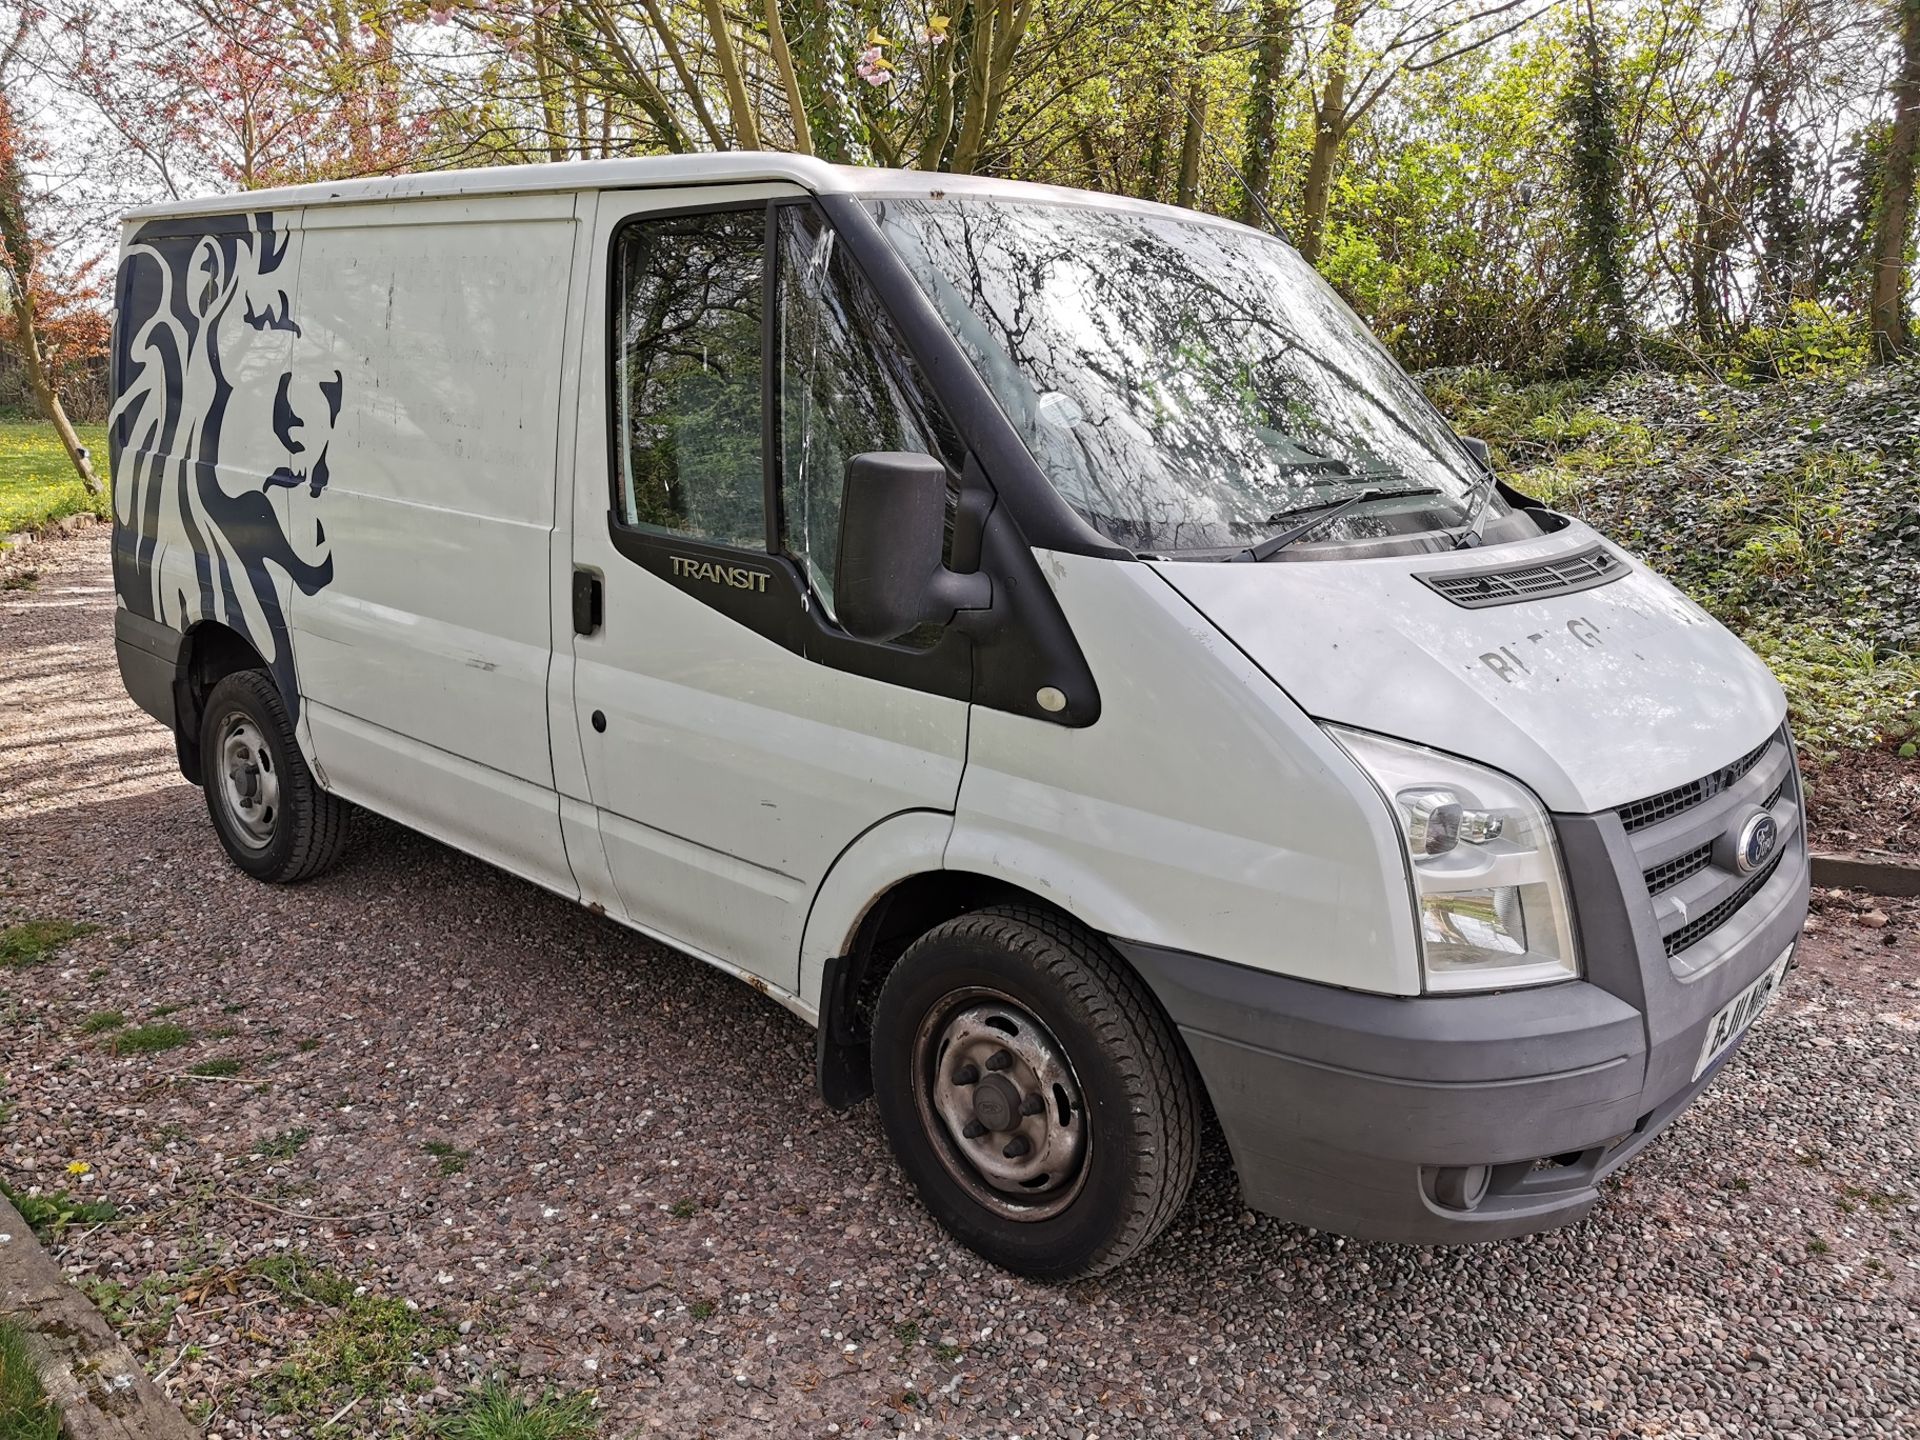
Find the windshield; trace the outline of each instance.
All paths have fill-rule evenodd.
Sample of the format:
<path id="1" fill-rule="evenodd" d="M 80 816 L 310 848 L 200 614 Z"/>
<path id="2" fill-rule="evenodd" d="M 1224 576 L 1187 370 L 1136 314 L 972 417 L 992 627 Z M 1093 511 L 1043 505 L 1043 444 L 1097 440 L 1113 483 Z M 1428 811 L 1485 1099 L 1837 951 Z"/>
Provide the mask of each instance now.
<path id="1" fill-rule="evenodd" d="M 1332 518 L 1312 538 L 1352 539 L 1418 532 L 1461 524 L 1481 470 L 1418 388 L 1338 296 L 1289 246 L 1257 232 L 1200 220 L 1061 204 L 974 198 L 908 198 L 871 201 L 876 219 L 1058 491 L 1098 529 L 1131 550 L 1153 553 L 1244 547 L 1276 531 L 1279 517 L 1367 492 L 1382 492 Z"/>

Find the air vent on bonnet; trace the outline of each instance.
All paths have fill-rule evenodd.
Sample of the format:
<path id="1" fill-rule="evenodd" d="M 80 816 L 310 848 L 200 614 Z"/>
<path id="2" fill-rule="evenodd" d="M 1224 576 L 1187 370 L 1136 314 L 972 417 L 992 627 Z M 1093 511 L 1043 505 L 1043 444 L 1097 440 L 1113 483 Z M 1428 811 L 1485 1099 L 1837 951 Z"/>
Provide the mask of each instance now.
<path id="1" fill-rule="evenodd" d="M 1417 575 L 1417 579 L 1447 599 L 1464 608 L 1484 608 L 1578 592 L 1604 584 L 1628 573 L 1626 564 L 1602 545 L 1595 544 L 1579 551 L 1515 568 L 1457 570 Z"/>

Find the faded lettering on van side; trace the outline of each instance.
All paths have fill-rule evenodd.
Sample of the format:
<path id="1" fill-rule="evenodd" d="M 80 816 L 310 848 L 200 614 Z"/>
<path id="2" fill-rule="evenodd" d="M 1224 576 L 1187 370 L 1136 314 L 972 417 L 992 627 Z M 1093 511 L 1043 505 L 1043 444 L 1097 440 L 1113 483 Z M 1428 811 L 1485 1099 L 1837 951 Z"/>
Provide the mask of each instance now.
<path id="1" fill-rule="evenodd" d="M 744 566 L 730 566 L 686 556 L 671 556 L 672 572 L 676 577 L 724 585 L 734 589 L 765 593 L 768 579 L 767 572 Z"/>

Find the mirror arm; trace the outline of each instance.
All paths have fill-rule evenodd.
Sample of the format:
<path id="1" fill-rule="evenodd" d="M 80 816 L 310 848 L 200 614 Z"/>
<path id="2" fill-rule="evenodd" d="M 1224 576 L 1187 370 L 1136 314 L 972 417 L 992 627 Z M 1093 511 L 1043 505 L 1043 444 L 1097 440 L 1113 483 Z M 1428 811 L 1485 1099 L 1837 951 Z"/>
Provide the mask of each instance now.
<path id="1" fill-rule="evenodd" d="M 942 566 L 930 577 L 927 587 L 928 605 L 924 623 L 953 624 L 972 629 L 987 618 L 993 606 L 993 584 L 990 576 L 983 572 L 962 573 L 949 570 Z"/>

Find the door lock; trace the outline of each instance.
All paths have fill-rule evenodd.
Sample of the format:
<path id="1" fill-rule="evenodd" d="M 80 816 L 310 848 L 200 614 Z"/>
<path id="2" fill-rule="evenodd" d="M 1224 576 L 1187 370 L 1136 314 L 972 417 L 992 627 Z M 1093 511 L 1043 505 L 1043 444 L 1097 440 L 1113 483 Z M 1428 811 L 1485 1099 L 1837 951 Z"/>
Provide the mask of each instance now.
<path id="1" fill-rule="evenodd" d="M 603 588 L 601 576 L 597 572 L 583 568 L 574 570 L 572 581 L 572 613 L 573 627 L 576 634 L 589 635 L 599 630 L 603 623 Z"/>

